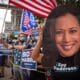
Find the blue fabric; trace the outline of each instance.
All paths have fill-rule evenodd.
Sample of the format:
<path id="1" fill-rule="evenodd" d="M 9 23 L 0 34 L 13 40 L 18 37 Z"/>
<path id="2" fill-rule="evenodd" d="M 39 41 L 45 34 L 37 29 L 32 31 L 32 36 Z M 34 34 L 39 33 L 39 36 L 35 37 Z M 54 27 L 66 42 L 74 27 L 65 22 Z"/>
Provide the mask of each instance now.
<path id="1" fill-rule="evenodd" d="M 34 27 L 36 27 L 37 23 L 34 15 L 30 12 L 26 10 L 23 10 L 21 20 L 21 31 L 24 32 Z"/>

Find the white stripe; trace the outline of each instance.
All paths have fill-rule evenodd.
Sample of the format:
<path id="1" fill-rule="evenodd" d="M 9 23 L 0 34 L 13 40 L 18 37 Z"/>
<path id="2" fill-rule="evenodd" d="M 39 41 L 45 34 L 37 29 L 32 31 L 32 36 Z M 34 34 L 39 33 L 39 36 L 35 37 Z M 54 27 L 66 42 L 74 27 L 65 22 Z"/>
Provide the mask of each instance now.
<path id="1" fill-rule="evenodd" d="M 42 0 L 48 3 L 50 6 L 51 4 L 52 9 L 54 6 L 50 0 Z"/>
<path id="2" fill-rule="evenodd" d="M 55 7 L 57 7 L 57 3 L 56 0 L 52 0 L 52 1 L 55 5 Z"/>
<path id="3" fill-rule="evenodd" d="M 25 0 L 26 2 L 32 5 L 37 8 L 39 8 L 44 11 L 46 12 L 50 12 L 52 11 L 40 5 L 35 3 L 35 2 L 29 0 Z"/>
<path id="4" fill-rule="evenodd" d="M 45 6 L 52 8 L 51 5 L 46 4 L 44 1 L 36 0 L 38 2 Z"/>
<path id="5" fill-rule="evenodd" d="M 52 9 L 51 5 L 49 5 L 44 2 L 40 0 L 34 0 L 36 1 L 43 5 L 48 7 Z"/>
<path id="6" fill-rule="evenodd" d="M 34 8 L 29 5 L 25 3 L 22 2 L 24 1 L 20 1 L 16 0 L 18 1 L 14 0 L 10 0 L 12 1 L 20 5 L 21 5 L 26 8 L 32 11 L 45 16 L 47 17 L 48 15 L 48 13 L 42 11 Z"/>

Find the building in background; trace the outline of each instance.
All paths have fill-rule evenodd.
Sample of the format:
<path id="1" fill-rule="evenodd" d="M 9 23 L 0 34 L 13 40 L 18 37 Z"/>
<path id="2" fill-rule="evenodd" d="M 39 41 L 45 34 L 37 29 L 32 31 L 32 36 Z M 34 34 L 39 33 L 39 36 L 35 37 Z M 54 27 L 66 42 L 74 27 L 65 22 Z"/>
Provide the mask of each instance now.
<path id="1" fill-rule="evenodd" d="M 21 17 L 22 13 L 22 9 L 18 8 L 14 9 L 16 8 L 12 9 L 11 14 L 11 19 L 13 31 L 17 31 L 20 30 Z"/>
<path id="2" fill-rule="evenodd" d="M 4 31 L 6 36 L 8 36 L 13 32 L 12 23 L 13 22 L 5 22 L 5 31 Z"/>

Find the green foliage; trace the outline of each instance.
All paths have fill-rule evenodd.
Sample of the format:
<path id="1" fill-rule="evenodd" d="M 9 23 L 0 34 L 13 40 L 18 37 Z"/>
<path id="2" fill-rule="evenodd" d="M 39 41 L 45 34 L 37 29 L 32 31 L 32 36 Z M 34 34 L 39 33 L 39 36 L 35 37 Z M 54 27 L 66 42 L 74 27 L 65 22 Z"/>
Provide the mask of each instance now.
<path id="1" fill-rule="evenodd" d="M 10 38 L 14 39 L 14 35 L 12 34 L 10 34 Z"/>
<path id="2" fill-rule="evenodd" d="M 37 16 L 36 18 L 38 22 L 38 24 L 43 23 L 44 22 L 44 18 L 40 17 Z"/>
<path id="3" fill-rule="evenodd" d="M 66 4 L 77 5 L 75 6 L 80 7 L 80 0 L 56 0 L 58 4 L 59 5 Z"/>
<path id="4" fill-rule="evenodd" d="M 74 5 L 78 7 L 80 7 L 80 0 L 56 0 L 58 5 L 69 4 Z M 38 24 L 43 23 L 44 23 L 44 18 L 37 16 L 36 19 Z"/>
<path id="5" fill-rule="evenodd" d="M 15 31 L 11 33 L 10 38 L 15 39 L 17 39 L 19 34 L 19 31 Z"/>

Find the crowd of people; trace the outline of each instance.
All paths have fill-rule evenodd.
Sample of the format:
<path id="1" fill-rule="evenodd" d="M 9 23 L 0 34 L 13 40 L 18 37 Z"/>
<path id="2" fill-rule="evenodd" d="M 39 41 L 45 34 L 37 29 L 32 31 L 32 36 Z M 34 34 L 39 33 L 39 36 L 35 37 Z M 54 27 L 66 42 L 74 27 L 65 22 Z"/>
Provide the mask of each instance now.
<path id="1" fill-rule="evenodd" d="M 15 38 L 17 39 L 15 40 L 11 38 L 9 38 L 5 40 L 0 41 L 0 43 L 2 43 L 4 48 L 13 50 L 13 53 L 10 54 L 12 54 L 13 62 L 14 65 L 12 66 L 11 65 L 12 73 L 14 80 L 29 80 L 27 79 L 34 80 L 32 79 L 37 80 L 39 78 L 41 80 L 46 77 L 44 75 L 46 74 L 44 72 L 45 70 L 41 68 L 39 63 L 37 63 L 39 66 L 38 71 L 39 69 L 39 72 L 37 71 L 30 70 L 32 71 L 29 70 L 29 71 L 26 69 L 21 69 L 20 66 L 21 62 L 20 58 L 21 60 L 22 50 L 29 49 L 33 49 L 37 42 L 38 37 L 38 33 L 33 33 L 32 35 L 28 35 L 28 34 L 24 32 L 21 32 L 17 35 L 19 36 Z M 35 30 L 39 32 L 41 29 L 41 27 L 39 27 L 36 29 Z M 5 57 L 3 61 L 1 57 L 2 62 L 1 60 L 1 62 L 4 64 L 6 63 L 4 62 L 5 60 L 6 62 Z M 2 67 L 1 69 L 4 76 L 4 73 L 3 72 L 4 72 L 4 70 L 3 70 L 2 69 L 3 68 L 4 68 L 2 64 L 1 68 Z M 17 66 L 13 66 L 15 65 L 17 65 Z M 1 76 L 1 77 L 5 77 L 3 76 Z M 2 54 L 1 52 L 0 54 Z"/>
<path id="2" fill-rule="evenodd" d="M 12 44 L 11 42 L 10 44 L 8 43 L 2 42 L 5 47 L 9 49 L 14 49 L 16 50 L 16 54 L 21 54 L 21 50 L 33 48 L 31 56 L 36 62 L 37 60 L 37 71 L 32 71 L 34 70 L 29 71 L 25 69 L 23 71 L 22 69 L 18 67 L 13 67 L 12 69 L 14 74 L 14 80 L 75 80 L 80 79 L 80 16 L 80 8 L 78 7 L 73 6 L 69 5 L 62 5 L 57 7 L 53 10 L 52 11 L 49 15 L 47 19 L 44 28 L 43 26 L 39 32 L 38 40 L 34 40 L 34 38 L 32 38 L 25 33 L 20 33 L 16 41 L 16 43 Z M 14 62 L 14 64 L 20 65 L 20 59 L 16 58 L 15 61 L 17 61 L 17 63 Z M 21 57 L 20 55 L 19 57 Z"/>

